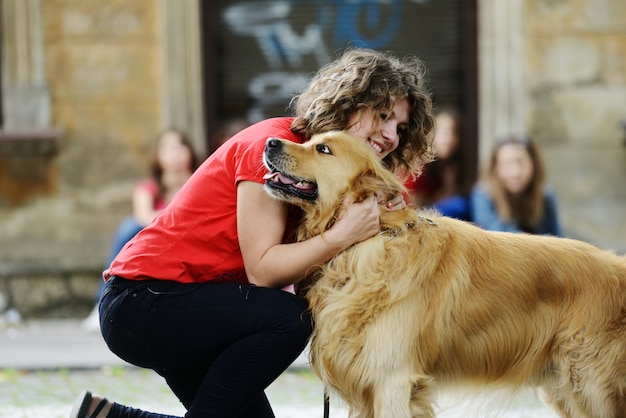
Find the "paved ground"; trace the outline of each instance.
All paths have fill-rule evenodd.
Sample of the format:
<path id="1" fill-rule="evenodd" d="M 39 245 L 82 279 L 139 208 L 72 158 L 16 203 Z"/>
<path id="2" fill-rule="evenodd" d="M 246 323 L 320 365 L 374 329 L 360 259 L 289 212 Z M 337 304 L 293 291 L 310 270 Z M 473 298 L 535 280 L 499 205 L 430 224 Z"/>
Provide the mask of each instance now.
<path id="1" fill-rule="evenodd" d="M 62 418 L 68 416 L 76 396 L 84 389 L 104 394 L 111 399 L 140 408 L 163 413 L 182 415 L 184 410 L 159 376 L 152 372 L 128 365 L 110 353 L 99 334 L 88 333 L 82 330 L 78 320 L 26 321 L 12 326 L 0 326 L 0 418 Z M 268 388 L 267 392 L 278 418 L 321 418 L 323 413 L 323 388 L 306 364 L 306 359 L 303 355 L 293 366 Z M 532 394 L 523 394 L 500 405 L 497 416 L 503 417 L 552 418 L 557 416 L 548 412 Z M 495 402 L 487 403 L 484 397 L 473 397 L 469 406 L 456 400 L 447 402 L 451 406 L 441 409 L 440 417 L 496 416 L 493 411 L 486 412 Z M 332 399 L 330 417 L 335 418 L 344 418 L 348 415 L 337 399 Z"/>

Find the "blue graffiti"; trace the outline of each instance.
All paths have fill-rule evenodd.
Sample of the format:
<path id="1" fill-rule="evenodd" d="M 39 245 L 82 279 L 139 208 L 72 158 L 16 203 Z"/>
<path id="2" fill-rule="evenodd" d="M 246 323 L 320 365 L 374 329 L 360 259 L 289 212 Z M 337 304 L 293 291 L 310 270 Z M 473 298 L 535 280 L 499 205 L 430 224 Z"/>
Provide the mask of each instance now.
<path id="1" fill-rule="evenodd" d="M 254 37 L 269 66 L 274 69 L 280 69 L 286 66 L 296 68 L 301 65 L 303 55 L 313 55 L 321 66 L 328 61 L 328 56 L 323 38 L 322 28 L 319 23 L 311 23 L 306 25 L 303 32 L 297 33 L 289 20 L 294 6 L 290 1 L 279 1 L 249 2 L 238 3 L 225 9 L 222 15 L 225 21 L 233 31 L 239 34 Z"/>
<path id="2" fill-rule="evenodd" d="M 320 66 L 329 61 L 329 49 L 326 44 L 330 42 L 333 50 L 340 50 L 350 45 L 381 50 L 385 48 L 395 39 L 401 28 L 405 1 L 423 5 L 430 0 L 269 0 L 238 2 L 224 9 L 222 15 L 225 22 L 232 31 L 238 34 L 254 38 L 269 67 L 269 72 L 256 74 L 248 85 L 248 93 L 255 103 L 248 111 L 251 122 L 265 117 L 265 110 L 277 104 L 287 102 L 293 91 L 299 91 L 307 85 L 309 79 L 301 72 L 292 72 L 291 70 L 301 69 L 305 57 L 312 56 Z"/>
<path id="3" fill-rule="evenodd" d="M 341 0 L 335 0 L 336 6 L 336 21 L 334 25 L 333 44 L 335 48 L 342 48 L 349 44 L 376 49 L 383 49 L 394 39 L 401 27 L 403 12 L 403 0 L 383 2 L 379 0 L 363 0 L 359 1 Z"/>
<path id="4" fill-rule="evenodd" d="M 325 61 L 321 52 L 327 50 L 322 35 L 330 32 L 332 49 L 342 49 L 349 45 L 368 47 L 374 49 L 384 49 L 393 41 L 400 31 L 404 16 L 405 2 L 410 1 L 417 4 L 427 4 L 428 0 L 327 0 L 323 1 L 305 0 L 273 0 L 256 2 L 249 1 L 234 4 L 223 11 L 223 18 L 236 33 L 252 36 L 256 39 L 271 68 L 281 68 L 285 65 L 284 58 L 291 67 L 300 65 L 302 55 L 313 53 L 321 64 Z M 299 21 L 308 18 L 310 23 L 304 26 L 304 33 L 296 33 L 291 22 L 295 17 Z"/>

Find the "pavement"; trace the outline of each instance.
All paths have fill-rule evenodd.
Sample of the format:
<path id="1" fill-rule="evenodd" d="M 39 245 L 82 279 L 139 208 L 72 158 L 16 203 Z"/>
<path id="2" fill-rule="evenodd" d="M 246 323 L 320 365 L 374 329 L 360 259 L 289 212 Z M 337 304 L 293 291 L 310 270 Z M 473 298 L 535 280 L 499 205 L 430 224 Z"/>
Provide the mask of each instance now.
<path id="1" fill-rule="evenodd" d="M 105 395 L 111 400 L 145 410 L 180 416 L 184 415 L 185 410 L 169 389 L 162 378 L 152 371 L 132 366 L 111 353 L 99 332 L 85 330 L 80 319 L 50 319 L 21 321 L 17 315 L 0 315 L 0 418 L 61 418 L 69 416 L 73 403 L 80 392 L 86 389 Z M 317 418 L 323 415 L 323 386 L 310 370 L 304 352 L 281 377 L 266 390 L 278 418 Z M 345 409 L 335 398 L 332 404 L 333 418 L 347 417 Z"/>
<path id="2" fill-rule="evenodd" d="M 82 320 L 74 319 L 49 319 L 47 320 L 32 320 L 6 324 L 0 323 L 0 369 L 32 370 L 85 369 L 93 369 L 102 367 L 131 366 L 110 352 L 99 331 L 87 331 L 81 325 Z M 293 363 L 292 367 L 308 367 L 308 361 L 304 353 Z"/>
<path id="3" fill-rule="evenodd" d="M 123 361 L 109 351 L 101 335 L 96 332 L 88 332 L 82 329 L 79 320 L 52 319 L 44 320 L 27 321 L 7 326 L 0 331 L 0 369 L 33 370 L 76 369 L 90 369 L 105 366 L 121 366 L 126 365 Z"/>
<path id="4" fill-rule="evenodd" d="M 180 416 L 184 415 L 184 409 L 160 376 L 150 370 L 141 369 L 126 363 L 110 352 L 99 332 L 89 332 L 81 327 L 81 321 L 77 319 L 51 319 L 47 320 L 7 321 L 0 318 L 0 418 L 63 418 L 68 416 L 77 395 L 85 389 L 102 394 L 115 401 L 141 409 Z M 310 370 L 305 352 L 265 391 L 278 418 L 320 418 L 323 414 L 323 387 L 320 381 Z M 442 418 L 499 416 L 510 418 L 553 418 L 558 417 L 543 406 L 534 393 L 524 392 L 514 398 L 503 399 L 486 393 L 470 399 L 470 405 L 453 394 L 449 399 L 441 398 L 442 403 L 437 416 Z M 348 414 L 346 408 L 337 397 L 331 396 L 330 418 L 346 418 Z M 497 411 L 494 415 L 493 405 Z"/>

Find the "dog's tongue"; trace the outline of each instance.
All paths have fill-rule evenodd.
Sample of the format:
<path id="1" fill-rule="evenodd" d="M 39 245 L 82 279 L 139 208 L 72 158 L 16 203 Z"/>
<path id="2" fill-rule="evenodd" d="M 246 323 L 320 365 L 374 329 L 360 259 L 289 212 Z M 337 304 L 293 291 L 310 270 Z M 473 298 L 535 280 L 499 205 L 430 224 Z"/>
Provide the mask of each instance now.
<path id="1" fill-rule="evenodd" d="M 271 180 L 275 181 L 276 178 L 278 178 L 278 182 L 279 181 L 284 184 L 290 185 L 295 183 L 295 180 L 285 176 L 278 172 L 267 173 L 263 178 L 265 180 Z"/>
<path id="2" fill-rule="evenodd" d="M 295 188 L 306 191 L 313 189 L 313 185 L 307 182 L 299 181 L 284 175 L 279 172 L 272 172 L 264 175 L 263 179 L 267 181 L 267 180 L 272 181 L 279 182 L 286 185 L 289 185 Z"/>

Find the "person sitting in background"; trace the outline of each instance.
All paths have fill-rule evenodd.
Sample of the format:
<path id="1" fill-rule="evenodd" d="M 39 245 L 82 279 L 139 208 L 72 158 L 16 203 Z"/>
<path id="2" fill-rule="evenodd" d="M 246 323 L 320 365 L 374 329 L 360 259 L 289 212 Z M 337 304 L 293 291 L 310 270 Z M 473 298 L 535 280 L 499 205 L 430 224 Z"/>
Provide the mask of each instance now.
<path id="1" fill-rule="evenodd" d="M 436 127 L 435 136 L 432 144 L 436 159 L 430 163 L 424 166 L 422 174 L 418 177 L 410 178 L 405 184 L 408 191 L 410 202 L 417 207 L 433 207 L 443 215 L 464 220 L 470 220 L 470 214 L 468 198 L 468 186 L 465 181 L 462 167 L 461 142 L 461 121 L 459 113 L 453 107 L 442 107 L 436 111 Z"/>
<path id="2" fill-rule="evenodd" d="M 104 266 L 108 267 L 127 242 L 152 221 L 167 205 L 175 194 L 184 184 L 198 166 L 198 160 L 190 140 L 184 133 L 169 127 L 158 135 L 156 154 L 151 165 L 151 177 L 140 182 L 135 187 L 132 198 L 133 214 L 122 220 L 117 229 Z M 97 303 L 104 287 L 103 281 L 96 296 L 96 305 L 88 316 L 82 323 L 83 330 L 91 331 L 99 331 L 99 319 Z"/>
<path id="3" fill-rule="evenodd" d="M 557 210 L 556 198 L 553 191 L 545 185 L 545 168 L 538 149 L 530 139 L 516 137 L 510 137 L 498 143 L 492 151 L 488 168 L 485 178 L 475 185 L 470 195 L 471 209 L 474 223 L 483 228 L 490 230 L 561 236 L 562 232 Z"/>

